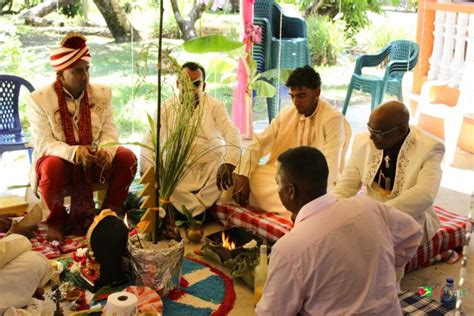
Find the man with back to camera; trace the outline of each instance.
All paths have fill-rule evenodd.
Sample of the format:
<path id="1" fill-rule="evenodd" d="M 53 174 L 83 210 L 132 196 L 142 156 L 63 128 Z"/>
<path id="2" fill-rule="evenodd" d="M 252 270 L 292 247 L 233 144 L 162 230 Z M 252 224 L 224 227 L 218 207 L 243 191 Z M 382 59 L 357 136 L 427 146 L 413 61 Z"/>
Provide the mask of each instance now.
<path id="1" fill-rule="evenodd" d="M 363 196 L 357 196 L 346 199 L 338 199 L 327 192 L 328 167 L 324 156 L 318 149 L 304 146 L 288 150 L 279 156 L 276 180 L 278 184 L 279 195 L 284 206 L 291 211 L 294 224 L 293 229 L 276 242 L 271 252 L 267 278 L 263 291 L 263 295 L 256 307 L 256 315 L 402 315 L 401 307 L 397 296 L 396 267 L 402 267 L 412 258 L 422 238 L 422 230 L 419 224 L 410 216 L 392 207 Z"/>

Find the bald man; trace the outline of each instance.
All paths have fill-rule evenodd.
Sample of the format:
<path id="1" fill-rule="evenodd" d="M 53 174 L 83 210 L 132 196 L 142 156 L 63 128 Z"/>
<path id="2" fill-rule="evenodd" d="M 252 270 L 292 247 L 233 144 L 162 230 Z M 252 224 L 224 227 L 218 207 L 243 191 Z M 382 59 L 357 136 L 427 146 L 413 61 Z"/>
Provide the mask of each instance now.
<path id="1" fill-rule="evenodd" d="M 368 196 L 400 210 L 412 216 L 424 229 L 423 242 L 431 239 L 439 227 L 440 223 L 433 209 L 433 203 L 438 191 L 442 175 L 441 164 L 445 150 L 444 144 L 413 126 L 409 126 L 409 111 L 403 103 L 396 101 L 388 101 L 375 109 L 371 114 L 367 125 L 368 131 L 356 135 L 350 159 L 341 177 L 332 193 L 338 197 L 350 197 L 356 195 L 364 184 Z"/>

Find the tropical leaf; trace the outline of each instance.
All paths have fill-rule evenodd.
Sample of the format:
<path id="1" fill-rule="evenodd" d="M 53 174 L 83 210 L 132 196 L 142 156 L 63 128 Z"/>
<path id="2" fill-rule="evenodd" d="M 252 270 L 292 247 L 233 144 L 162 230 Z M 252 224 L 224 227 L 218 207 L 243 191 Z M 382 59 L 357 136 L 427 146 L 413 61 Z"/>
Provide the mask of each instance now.
<path id="1" fill-rule="evenodd" d="M 183 45 L 185 51 L 192 53 L 198 53 L 221 52 L 225 52 L 232 51 L 241 47 L 245 44 L 239 41 L 232 40 L 223 35 L 218 35 L 213 35 L 203 36 L 186 41 Z"/>
<path id="2" fill-rule="evenodd" d="M 271 69 L 264 72 L 260 74 L 261 77 L 269 80 L 274 79 L 278 79 L 278 69 L 274 68 L 276 69 Z M 281 69 L 280 70 L 280 81 L 285 83 L 288 79 L 293 70 L 288 68 L 283 68 Z"/>
<path id="3" fill-rule="evenodd" d="M 276 89 L 274 86 L 267 82 L 263 80 L 259 80 L 252 84 L 252 89 L 256 92 L 257 96 L 262 97 L 273 97 L 276 93 Z"/>

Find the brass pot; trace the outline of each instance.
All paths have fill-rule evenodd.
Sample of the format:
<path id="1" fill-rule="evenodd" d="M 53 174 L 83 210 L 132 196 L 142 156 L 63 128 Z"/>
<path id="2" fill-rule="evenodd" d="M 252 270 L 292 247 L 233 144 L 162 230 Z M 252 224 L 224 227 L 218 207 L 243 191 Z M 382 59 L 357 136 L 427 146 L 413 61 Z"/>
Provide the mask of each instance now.
<path id="1" fill-rule="evenodd" d="M 191 242 L 199 243 L 202 239 L 204 235 L 204 231 L 201 224 L 192 224 L 185 228 L 185 234 L 188 240 Z"/>

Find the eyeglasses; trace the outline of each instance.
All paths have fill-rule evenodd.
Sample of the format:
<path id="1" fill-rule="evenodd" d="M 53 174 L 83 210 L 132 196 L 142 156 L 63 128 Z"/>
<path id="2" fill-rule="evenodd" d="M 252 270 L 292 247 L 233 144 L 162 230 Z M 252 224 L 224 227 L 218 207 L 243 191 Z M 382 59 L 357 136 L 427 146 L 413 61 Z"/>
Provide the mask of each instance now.
<path id="1" fill-rule="evenodd" d="M 380 139 L 393 132 L 397 130 L 402 126 L 400 125 L 398 125 L 391 129 L 386 131 L 383 131 L 371 128 L 368 124 L 367 126 L 368 130 L 370 133 L 370 134 L 374 136 L 375 138 Z"/>
<path id="2" fill-rule="evenodd" d="M 201 77 L 193 81 L 192 82 L 192 83 L 195 88 L 199 88 L 200 87 L 202 82 Z"/>

